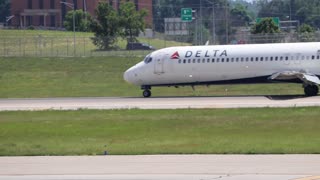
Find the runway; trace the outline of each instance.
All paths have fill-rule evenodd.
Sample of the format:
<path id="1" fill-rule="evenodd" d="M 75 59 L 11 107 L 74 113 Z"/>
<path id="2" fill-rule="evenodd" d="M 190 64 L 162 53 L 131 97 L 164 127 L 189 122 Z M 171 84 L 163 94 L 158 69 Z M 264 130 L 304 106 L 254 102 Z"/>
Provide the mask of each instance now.
<path id="1" fill-rule="evenodd" d="M 74 156 L 54 157 L 50 156 L 42 157 L 0 157 L 0 180 L 54 180 L 52 179 L 67 180 L 85 179 L 98 180 L 102 179 L 113 180 L 127 180 L 131 179 L 140 180 L 212 180 L 214 179 L 227 180 L 315 180 L 320 178 L 320 155 L 147 155 L 145 156 Z"/>
<path id="2" fill-rule="evenodd" d="M 76 98 L 48 98 L 26 99 L 0 99 L 0 111 L 32 110 L 66 110 L 89 109 L 129 109 L 133 108 L 146 109 L 168 109 L 191 108 L 243 108 L 266 107 L 295 107 L 316 106 L 320 106 L 320 96 L 311 97 L 299 96 L 236 96 L 232 97 L 160 97 L 148 98 L 126 97 L 110 97 Z"/>

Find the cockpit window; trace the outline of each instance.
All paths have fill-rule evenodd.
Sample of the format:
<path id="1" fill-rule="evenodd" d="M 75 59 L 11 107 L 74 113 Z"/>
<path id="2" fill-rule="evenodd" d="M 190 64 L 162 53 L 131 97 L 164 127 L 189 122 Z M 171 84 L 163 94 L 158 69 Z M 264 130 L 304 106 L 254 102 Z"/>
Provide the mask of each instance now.
<path id="1" fill-rule="evenodd" d="M 144 60 L 145 63 L 147 64 L 151 62 L 152 62 L 152 57 L 150 57 L 150 54 L 146 56 Z"/>

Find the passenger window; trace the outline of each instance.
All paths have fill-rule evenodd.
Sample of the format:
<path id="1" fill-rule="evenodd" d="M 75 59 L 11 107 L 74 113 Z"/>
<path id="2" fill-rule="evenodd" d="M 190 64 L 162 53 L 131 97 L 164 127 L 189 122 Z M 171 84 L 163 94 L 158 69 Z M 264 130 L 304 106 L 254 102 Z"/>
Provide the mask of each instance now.
<path id="1" fill-rule="evenodd" d="M 184 58 L 183 63 L 186 63 L 186 60 Z"/>
<path id="2" fill-rule="evenodd" d="M 207 63 L 210 63 L 210 59 L 207 59 Z"/>
<path id="3" fill-rule="evenodd" d="M 317 59 L 320 59 L 320 56 L 318 54 Z"/>
<path id="4" fill-rule="evenodd" d="M 260 60 L 258 59 L 260 58 L 256 57 L 256 61 Z"/>
<path id="5" fill-rule="evenodd" d="M 205 59 L 204 60 L 203 58 L 202 63 L 205 63 Z"/>
<path id="6" fill-rule="evenodd" d="M 188 63 L 191 63 L 191 59 L 188 59 Z"/>
<path id="7" fill-rule="evenodd" d="M 198 59 L 197 62 L 200 63 L 200 59 Z"/>
<path id="8" fill-rule="evenodd" d="M 220 60 L 218 57 L 216 61 L 218 64 Z"/>
<path id="9" fill-rule="evenodd" d="M 268 57 L 265 57 L 265 61 L 268 61 Z"/>
<path id="10" fill-rule="evenodd" d="M 224 58 L 223 59 L 222 57 L 221 62 L 224 62 Z"/>
<path id="11" fill-rule="evenodd" d="M 193 63 L 197 62 L 195 61 L 197 60 L 193 59 Z"/>
<path id="12" fill-rule="evenodd" d="M 312 54 L 312 60 L 316 59 L 315 58 L 314 54 L 313 56 Z"/>
<path id="13" fill-rule="evenodd" d="M 214 57 L 212 60 L 212 63 L 216 62 L 215 61 Z"/>
<path id="14" fill-rule="evenodd" d="M 180 65 L 181 61 L 180 58 L 178 62 Z"/>
<path id="15" fill-rule="evenodd" d="M 226 62 L 229 62 L 229 58 L 226 58 Z"/>
<path id="16" fill-rule="evenodd" d="M 263 57 L 260 57 L 260 61 L 263 61 Z"/>
<path id="17" fill-rule="evenodd" d="M 254 58 L 252 56 L 251 59 L 252 63 L 254 60 Z"/>
<path id="18" fill-rule="evenodd" d="M 270 61 L 273 61 L 273 57 L 270 57 Z"/>
<path id="19" fill-rule="evenodd" d="M 280 58 L 280 61 L 284 60 L 283 59 L 282 55 Z"/>
<path id="20" fill-rule="evenodd" d="M 287 55 L 285 58 L 286 61 L 290 59 L 289 58 Z"/>
<path id="21" fill-rule="evenodd" d="M 277 55 L 275 58 L 275 61 L 279 60 L 278 59 Z"/>
<path id="22" fill-rule="evenodd" d="M 309 56 L 306 56 L 306 60 L 309 60 Z"/>

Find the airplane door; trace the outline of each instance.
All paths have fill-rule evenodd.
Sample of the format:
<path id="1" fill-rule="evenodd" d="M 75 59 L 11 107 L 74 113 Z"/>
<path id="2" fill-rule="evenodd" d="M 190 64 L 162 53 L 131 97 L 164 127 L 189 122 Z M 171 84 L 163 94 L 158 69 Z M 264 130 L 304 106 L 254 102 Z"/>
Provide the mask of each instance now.
<path id="1" fill-rule="evenodd" d="M 301 59 L 299 58 L 301 58 L 301 54 L 299 53 L 298 53 L 294 55 L 294 63 L 296 64 L 300 64 Z"/>
<path id="2" fill-rule="evenodd" d="M 164 63 L 165 55 L 163 54 L 164 55 L 159 55 L 155 60 L 154 69 L 154 73 L 157 74 L 163 74 L 164 72 Z"/>

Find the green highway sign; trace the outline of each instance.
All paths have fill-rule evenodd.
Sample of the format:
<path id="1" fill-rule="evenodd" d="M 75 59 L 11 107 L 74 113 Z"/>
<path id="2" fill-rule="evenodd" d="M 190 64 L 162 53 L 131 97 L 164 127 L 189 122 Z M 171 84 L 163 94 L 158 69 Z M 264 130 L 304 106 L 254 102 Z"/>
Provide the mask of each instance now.
<path id="1" fill-rule="evenodd" d="M 272 18 L 273 22 L 279 27 L 280 22 L 279 17 L 269 17 Z M 267 19 L 265 18 L 256 18 L 256 23 L 260 23 L 263 19 Z"/>
<path id="2" fill-rule="evenodd" d="M 184 22 L 191 22 L 192 20 L 192 8 L 181 8 L 181 20 Z"/>

